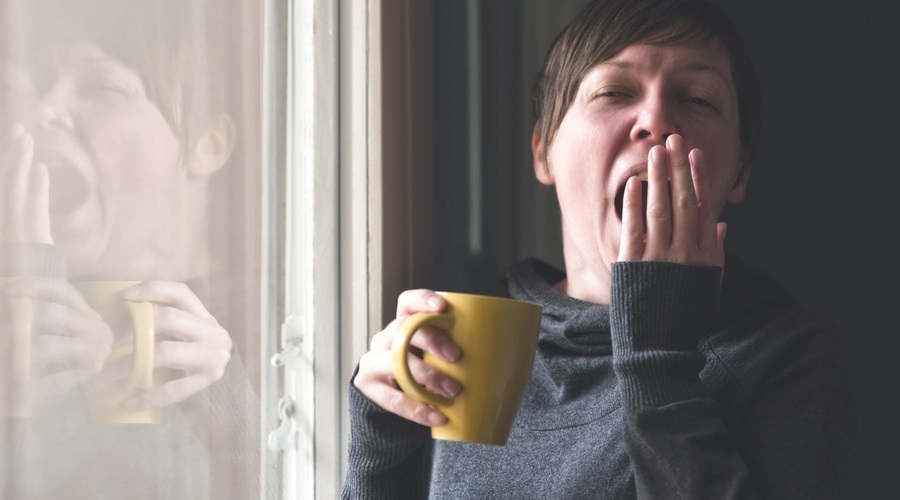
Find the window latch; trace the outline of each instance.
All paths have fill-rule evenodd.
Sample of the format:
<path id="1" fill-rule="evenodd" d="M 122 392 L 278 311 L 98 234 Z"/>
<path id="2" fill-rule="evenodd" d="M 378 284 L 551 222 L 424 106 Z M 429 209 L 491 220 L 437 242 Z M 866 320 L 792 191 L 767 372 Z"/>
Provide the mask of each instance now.
<path id="1" fill-rule="evenodd" d="M 296 446 L 297 431 L 295 427 L 294 419 L 295 409 L 293 400 L 286 396 L 280 399 L 278 411 L 280 423 L 278 428 L 268 434 L 268 448 L 272 451 L 279 451 L 288 449 Z"/>
<path id="2" fill-rule="evenodd" d="M 303 344 L 303 330 L 301 327 L 301 318 L 295 315 L 290 315 L 282 325 L 282 330 L 281 334 L 282 340 L 282 350 L 271 357 L 270 363 L 275 367 L 281 367 L 289 360 L 300 355 Z"/>

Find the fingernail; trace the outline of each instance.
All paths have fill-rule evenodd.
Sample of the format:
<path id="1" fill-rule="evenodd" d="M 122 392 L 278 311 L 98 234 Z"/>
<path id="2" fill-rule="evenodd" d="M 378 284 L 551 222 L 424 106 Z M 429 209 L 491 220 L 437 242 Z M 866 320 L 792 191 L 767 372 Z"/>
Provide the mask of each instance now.
<path id="1" fill-rule="evenodd" d="M 456 397 L 461 391 L 462 387 L 455 381 L 451 379 L 445 379 L 440 384 L 445 396 L 452 398 Z"/>
<path id="2" fill-rule="evenodd" d="M 458 346 L 452 344 L 448 344 L 441 347 L 441 353 L 447 361 L 456 361 L 461 357 L 462 353 Z"/>
<path id="3" fill-rule="evenodd" d="M 446 417 L 438 411 L 434 410 L 428 411 L 426 418 L 430 426 L 438 426 L 442 425 L 446 423 Z"/>
<path id="4" fill-rule="evenodd" d="M 432 296 L 427 300 L 427 304 L 430 309 L 436 311 L 440 309 L 442 305 L 442 303 L 441 299 L 435 296 Z"/>

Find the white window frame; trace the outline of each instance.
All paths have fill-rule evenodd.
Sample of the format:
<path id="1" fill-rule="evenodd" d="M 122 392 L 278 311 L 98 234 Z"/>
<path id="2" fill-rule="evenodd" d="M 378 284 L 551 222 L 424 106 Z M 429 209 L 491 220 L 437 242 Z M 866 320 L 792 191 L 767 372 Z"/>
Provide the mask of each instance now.
<path id="1" fill-rule="evenodd" d="M 327 0 L 293 2 L 273 2 L 274 26 L 284 30 L 285 37 L 278 36 L 273 51 L 282 58 L 272 63 L 277 82 L 281 74 L 279 60 L 284 62 L 284 177 L 275 197 L 283 200 L 283 296 L 280 335 L 283 393 L 278 405 L 278 417 L 282 420 L 276 448 L 282 452 L 282 494 L 285 499 L 336 498 L 339 481 L 339 425 L 338 377 L 339 316 L 337 295 L 339 291 L 338 148 L 337 116 L 339 96 L 334 86 L 338 79 L 337 3 Z"/>
<path id="2" fill-rule="evenodd" d="M 279 331 L 278 346 L 264 346 L 264 353 L 277 353 L 281 368 L 270 367 L 267 387 L 279 387 L 267 395 L 263 410 L 264 440 L 275 430 L 281 460 L 265 447 L 263 465 L 281 463 L 282 499 L 337 499 L 345 473 L 349 418 L 346 406 L 350 376 L 360 356 L 367 350 L 370 336 L 392 317 L 398 292 L 416 283 L 427 282 L 432 266 L 431 211 L 413 209 L 430 198 L 432 153 L 430 44 L 420 42 L 430 39 L 430 1 L 414 0 L 265 0 L 266 61 L 264 66 L 266 123 L 263 132 L 267 183 L 264 198 L 268 239 L 263 252 L 266 257 L 263 297 L 269 308 L 263 322 L 263 332 Z"/>
<path id="3" fill-rule="evenodd" d="M 262 290 L 269 309 L 262 331 L 279 331 L 279 343 L 265 352 L 277 353 L 278 369 L 270 367 L 267 387 L 278 387 L 277 391 L 270 390 L 263 410 L 264 466 L 281 464 L 282 499 L 337 499 L 345 469 L 347 425 L 346 398 L 350 369 L 366 347 L 369 328 L 369 176 L 368 95 L 369 13 L 367 1 L 305 0 L 266 0 L 266 34 L 265 93 L 266 125 L 264 129 L 267 171 L 266 222 L 269 237 L 265 246 L 267 280 Z"/>

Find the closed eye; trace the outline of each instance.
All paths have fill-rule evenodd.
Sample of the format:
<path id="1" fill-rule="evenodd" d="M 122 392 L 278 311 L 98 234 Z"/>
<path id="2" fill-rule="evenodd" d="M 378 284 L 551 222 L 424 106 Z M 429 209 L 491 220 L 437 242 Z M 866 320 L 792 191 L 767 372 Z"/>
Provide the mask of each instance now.
<path id="1" fill-rule="evenodd" d="M 102 99 L 113 98 L 132 98 L 139 94 L 139 89 L 138 89 L 126 82 L 102 79 L 90 79 L 80 82 L 78 88 L 79 92 L 85 97 Z"/>
<path id="2" fill-rule="evenodd" d="M 705 99 L 697 97 L 689 98 L 682 101 L 701 107 L 713 109 L 717 109 L 715 105 L 711 102 Z"/>
<path id="3" fill-rule="evenodd" d="M 618 102 L 630 99 L 633 96 L 629 93 L 624 91 L 612 90 L 608 90 L 595 94 L 594 99 L 599 100 L 606 102 Z"/>

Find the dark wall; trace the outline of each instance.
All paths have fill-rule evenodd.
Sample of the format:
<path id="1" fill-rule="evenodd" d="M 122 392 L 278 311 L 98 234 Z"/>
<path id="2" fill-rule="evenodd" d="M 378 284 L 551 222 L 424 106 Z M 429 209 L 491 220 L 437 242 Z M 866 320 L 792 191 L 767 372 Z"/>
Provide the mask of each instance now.
<path id="1" fill-rule="evenodd" d="M 766 110 L 762 151 L 751 178 L 747 201 L 729 230 L 728 245 L 734 251 L 746 255 L 780 278 L 787 288 L 832 314 L 852 336 L 859 372 L 861 395 L 861 498 L 872 499 L 895 495 L 894 476 L 900 468 L 896 408 L 900 407 L 900 387 L 895 358 L 900 346 L 900 327 L 895 312 L 898 299 L 900 210 L 897 206 L 900 183 L 900 156 L 896 151 L 899 135 L 900 44 L 897 10 L 893 2 L 847 4 L 843 2 L 798 2 L 721 0 L 745 35 L 763 86 Z"/>

